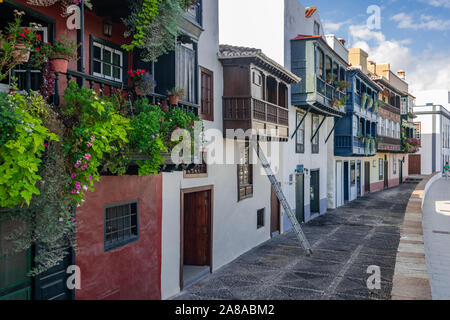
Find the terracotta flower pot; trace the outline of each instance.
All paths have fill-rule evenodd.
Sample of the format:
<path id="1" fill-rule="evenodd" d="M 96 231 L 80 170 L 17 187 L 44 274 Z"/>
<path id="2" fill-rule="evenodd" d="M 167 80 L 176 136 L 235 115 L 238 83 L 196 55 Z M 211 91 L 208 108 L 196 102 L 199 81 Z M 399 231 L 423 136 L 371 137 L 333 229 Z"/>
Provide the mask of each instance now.
<path id="1" fill-rule="evenodd" d="M 67 73 L 68 65 L 69 60 L 66 58 L 54 58 L 56 59 L 51 59 L 50 62 L 53 66 L 56 73 Z"/>
<path id="2" fill-rule="evenodd" d="M 14 55 L 15 60 L 21 63 L 26 63 L 29 61 L 30 55 L 30 51 L 24 44 L 18 43 L 20 44 L 16 44 L 15 49 L 13 52 L 13 57 Z"/>
<path id="3" fill-rule="evenodd" d="M 167 98 L 169 98 L 169 105 L 178 105 L 178 96 L 171 95 Z"/>

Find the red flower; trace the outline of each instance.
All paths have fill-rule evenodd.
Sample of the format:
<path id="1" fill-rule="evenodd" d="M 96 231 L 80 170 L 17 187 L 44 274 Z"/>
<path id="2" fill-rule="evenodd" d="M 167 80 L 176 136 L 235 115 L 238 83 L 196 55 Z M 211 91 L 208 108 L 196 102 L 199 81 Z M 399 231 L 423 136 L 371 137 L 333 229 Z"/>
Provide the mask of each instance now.
<path id="1" fill-rule="evenodd" d="M 12 34 L 10 34 L 9 36 L 10 40 L 12 38 Z"/>
<path id="2" fill-rule="evenodd" d="M 25 38 L 26 36 L 25 37 L 24 33 L 19 34 L 21 35 L 21 37 Z"/>
<path id="3" fill-rule="evenodd" d="M 42 38 L 40 34 L 36 34 L 36 38 L 39 40 L 42 40 Z"/>
<path id="4" fill-rule="evenodd" d="M 27 28 L 24 28 L 24 31 L 27 35 L 29 33 Z"/>
<path id="5" fill-rule="evenodd" d="M 40 48 L 36 48 L 36 51 L 39 52 L 40 50 Z"/>

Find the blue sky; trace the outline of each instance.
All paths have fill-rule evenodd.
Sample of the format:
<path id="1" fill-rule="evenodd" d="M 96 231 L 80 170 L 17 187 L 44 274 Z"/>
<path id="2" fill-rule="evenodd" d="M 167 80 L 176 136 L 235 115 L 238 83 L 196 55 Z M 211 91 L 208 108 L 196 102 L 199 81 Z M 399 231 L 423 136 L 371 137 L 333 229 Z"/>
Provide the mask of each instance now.
<path id="1" fill-rule="evenodd" d="M 368 51 L 369 55 L 378 63 L 391 63 L 393 70 L 406 69 L 412 91 L 416 90 L 441 88 L 450 90 L 450 0 L 343 0 L 339 1 L 319 0 L 310 1 L 302 0 L 300 2 L 305 6 L 317 6 L 320 15 L 325 28 L 325 33 L 332 33 L 347 40 L 349 45 L 360 47 Z M 369 16 L 366 9 L 372 5 L 380 6 L 381 12 L 381 28 L 377 30 L 368 30 L 366 22 Z"/>

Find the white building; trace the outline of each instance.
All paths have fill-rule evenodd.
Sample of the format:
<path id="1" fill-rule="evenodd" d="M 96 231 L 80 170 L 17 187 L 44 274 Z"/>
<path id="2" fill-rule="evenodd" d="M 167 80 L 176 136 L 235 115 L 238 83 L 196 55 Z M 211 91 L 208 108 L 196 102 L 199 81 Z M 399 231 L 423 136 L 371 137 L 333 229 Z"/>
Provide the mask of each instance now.
<path id="1" fill-rule="evenodd" d="M 417 105 L 414 109 L 414 114 L 418 117 L 414 120 L 420 126 L 420 133 L 422 141 L 419 153 L 421 156 L 421 173 L 425 175 L 440 171 L 442 171 L 445 163 L 450 161 L 450 92 L 447 90 L 433 90 L 429 91 L 415 92 Z"/>
<path id="2" fill-rule="evenodd" d="M 264 174 L 260 161 L 250 167 L 240 165 L 236 160 L 231 164 L 218 163 L 205 165 L 195 172 L 163 173 L 162 226 L 162 254 L 161 277 L 162 298 L 167 299 L 179 293 L 183 287 L 191 283 L 203 275 L 218 269 L 254 247 L 270 239 L 273 233 L 282 231 L 280 209 L 277 199 L 273 197 L 269 180 Z M 203 1 L 203 30 L 196 44 L 198 48 L 198 93 L 206 137 L 203 151 L 207 154 L 207 158 L 217 157 L 219 161 L 230 155 L 235 154 L 234 159 L 238 158 L 238 149 L 242 144 L 223 138 L 223 98 L 226 86 L 224 82 L 224 69 L 219 58 L 219 25 L 218 21 L 219 9 L 218 0 Z M 280 72 L 284 72 L 282 67 L 278 68 L 275 62 L 261 54 L 262 59 Z M 247 180 L 249 170 L 253 173 Z M 223 157 L 218 156 L 218 152 L 223 152 Z"/>
<path id="3" fill-rule="evenodd" d="M 291 60 L 291 41 L 299 35 L 319 35 L 325 38 L 323 27 L 316 7 L 305 8 L 298 0 L 275 1 L 271 0 L 221 0 L 220 5 L 221 12 L 220 29 L 220 41 L 227 44 L 253 46 L 262 49 L 289 70 L 293 70 Z M 326 138 L 331 131 L 334 124 L 333 117 L 328 118 L 309 112 L 306 116 L 299 131 L 301 135 L 301 141 L 296 141 L 298 134 L 286 144 L 282 146 L 281 184 L 287 200 L 300 221 L 307 221 L 327 211 L 327 177 L 328 173 L 327 160 L 333 153 L 333 134 L 325 144 Z M 289 96 L 290 111 L 289 116 L 289 125 L 290 135 L 294 134 L 295 128 L 306 112 L 300 108 L 292 107 L 291 90 Z M 291 226 L 288 218 L 283 216 L 283 230 L 288 230 Z M 317 127 L 324 121 L 314 139 L 314 143 L 310 141 Z M 340 48 L 339 53 L 345 56 L 345 49 Z M 334 37 L 330 37 L 329 41 L 334 41 Z M 340 42 L 336 47 L 342 46 Z M 312 153 L 313 144 L 315 149 Z M 296 147 L 301 144 L 301 148 Z"/>

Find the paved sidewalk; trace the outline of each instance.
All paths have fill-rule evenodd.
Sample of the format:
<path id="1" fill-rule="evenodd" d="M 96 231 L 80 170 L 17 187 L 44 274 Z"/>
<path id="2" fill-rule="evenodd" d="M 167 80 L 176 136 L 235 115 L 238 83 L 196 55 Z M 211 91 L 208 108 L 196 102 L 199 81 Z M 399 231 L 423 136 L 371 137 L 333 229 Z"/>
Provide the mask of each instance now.
<path id="1" fill-rule="evenodd" d="M 181 300 L 225 299 L 275 300 L 337 299 L 341 300 L 370 299 L 390 299 L 396 256 L 400 238 L 400 226 L 402 225 L 405 209 L 415 184 L 407 184 L 393 189 L 372 194 L 326 214 L 305 225 L 304 230 L 313 247 L 314 254 L 310 257 L 305 256 L 292 232 L 276 237 L 240 257 L 187 289 L 175 298 Z M 379 266 L 381 270 L 381 290 L 369 290 L 366 285 L 368 277 L 367 268 L 373 265 Z"/>
<path id="2" fill-rule="evenodd" d="M 433 299 L 450 299 L 450 180 L 441 179 L 435 182 L 430 189 L 425 199 L 423 210 L 423 222 L 425 249 L 428 274 L 429 276 L 432 294 Z"/>

